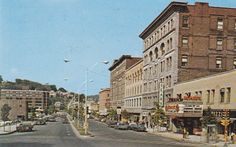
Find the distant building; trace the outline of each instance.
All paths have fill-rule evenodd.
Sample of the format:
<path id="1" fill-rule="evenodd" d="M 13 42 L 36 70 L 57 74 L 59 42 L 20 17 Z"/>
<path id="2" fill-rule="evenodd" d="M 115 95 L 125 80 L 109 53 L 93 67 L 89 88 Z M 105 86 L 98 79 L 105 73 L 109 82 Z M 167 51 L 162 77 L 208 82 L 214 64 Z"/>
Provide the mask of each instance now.
<path id="1" fill-rule="evenodd" d="M 114 61 L 111 67 L 109 68 L 110 72 L 110 78 L 111 96 L 111 107 L 115 109 L 117 109 L 117 107 L 121 107 L 122 108 L 124 107 L 125 89 L 125 73 L 128 68 L 140 60 L 142 59 L 139 57 L 132 57 L 129 55 L 122 55 L 119 59 L 115 60 Z"/>
<path id="2" fill-rule="evenodd" d="M 99 93 L 99 114 L 102 115 L 107 115 L 108 113 L 109 108 L 110 110 L 110 88 L 105 88 L 107 89 L 101 89 L 101 91 Z"/>
<path id="3" fill-rule="evenodd" d="M 13 90 L 3 89 L 1 90 L 0 99 L 0 107 L 1 109 L 4 104 L 8 104 L 11 108 L 10 114 L 9 115 L 9 119 L 14 120 L 18 118 L 21 119 L 28 119 L 28 114 L 34 109 L 40 112 L 44 112 L 48 107 L 48 102 L 49 92 L 45 91 L 29 90 Z"/>
<path id="4" fill-rule="evenodd" d="M 143 80 L 143 60 L 140 60 L 134 64 L 126 70 L 125 75 L 125 92 L 124 105 L 124 109 L 131 114 L 132 114 L 132 121 L 136 121 L 137 122 L 141 120 L 142 120 L 142 106 L 144 105 L 142 99 Z"/>

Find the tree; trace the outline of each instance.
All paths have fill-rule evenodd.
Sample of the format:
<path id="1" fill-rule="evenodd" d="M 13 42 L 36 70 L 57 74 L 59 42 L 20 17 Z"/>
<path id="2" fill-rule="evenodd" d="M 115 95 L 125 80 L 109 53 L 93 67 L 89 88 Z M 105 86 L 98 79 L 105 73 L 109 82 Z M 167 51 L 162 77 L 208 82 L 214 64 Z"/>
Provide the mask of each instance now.
<path id="1" fill-rule="evenodd" d="M 9 120 L 9 118 L 8 118 L 11 108 L 8 104 L 4 104 L 1 109 L 1 117 L 4 122 Z M 5 130 L 5 124 L 4 126 L 4 132 Z"/>
<path id="2" fill-rule="evenodd" d="M 217 122 L 216 118 L 212 112 L 212 110 L 209 106 L 206 111 L 203 113 L 203 118 L 202 116 L 201 122 L 203 127 L 206 128 L 208 124 L 217 124 Z"/>
<path id="3" fill-rule="evenodd" d="M 3 121 L 7 121 L 10 119 L 8 118 L 11 108 L 8 104 L 4 104 L 1 109 L 1 117 Z"/>
<path id="4" fill-rule="evenodd" d="M 79 103 L 85 103 L 85 95 L 84 94 L 80 94 L 79 97 Z"/>
<path id="5" fill-rule="evenodd" d="M 154 112 L 153 110 L 153 116 L 152 114 L 151 121 L 152 121 L 154 125 L 161 126 L 165 124 L 167 120 L 167 118 L 163 109 L 160 107 L 158 102 L 154 102 L 155 108 Z"/>
<path id="6" fill-rule="evenodd" d="M 0 76 L 0 83 L 4 82 L 3 81 L 3 79 L 1 75 Z"/>
<path id="7" fill-rule="evenodd" d="M 129 112 L 126 111 L 128 110 L 123 110 L 121 113 L 122 118 L 126 120 L 128 120 L 130 117 L 131 116 Z"/>
<path id="8" fill-rule="evenodd" d="M 57 90 L 63 92 L 67 92 L 67 90 L 62 87 L 61 87 Z"/>
<path id="9" fill-rule="evenodd" d="M 117 118 L 117 113 L 115 109 L 111 109 L 109 110 L 108 111 L 108 118 L 110 118 L 112 120 L 116 120 Z"/>
<path id="10" fill-rule="evenodd" d="M 53 90 L 55 93 L 57 90 L 57 89 L 56 85 L 49 85 L 51 90 Z"/>

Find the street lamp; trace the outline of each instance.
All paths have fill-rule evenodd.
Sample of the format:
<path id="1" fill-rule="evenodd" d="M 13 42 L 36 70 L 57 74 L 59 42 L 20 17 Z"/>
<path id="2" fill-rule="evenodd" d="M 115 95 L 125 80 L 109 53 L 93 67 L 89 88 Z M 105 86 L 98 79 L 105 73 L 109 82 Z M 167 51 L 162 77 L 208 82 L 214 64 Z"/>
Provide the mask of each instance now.
<path id="1" fill-rule="evenodd" d="M 88 119 L 88 115 L 87 112 L 88 114 L 87 109 L 88 111 L 87 106 L 87 100 L 88 96 L 87 98 L 88 94 L 88 72 L 89 70 L 87 66 L 86 68 L 86 89 L 85 104 L 85 120 L 84 125 L 85 135 L 89 134 L 88 133 L 88 126 L 89 128 Z M 107 64 L 110 62 L 108 61 L 102 61 L 103 64 Z"/>

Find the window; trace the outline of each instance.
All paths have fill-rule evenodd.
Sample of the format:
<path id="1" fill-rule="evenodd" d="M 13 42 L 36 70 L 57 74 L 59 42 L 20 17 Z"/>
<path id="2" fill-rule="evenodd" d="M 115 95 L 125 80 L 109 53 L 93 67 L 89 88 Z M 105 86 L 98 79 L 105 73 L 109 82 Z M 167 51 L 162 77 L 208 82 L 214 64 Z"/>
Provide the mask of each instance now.
<path id="1" fill-rule="evenodd" d="M 174 23 L 173 19 L 171 19 L 171 29 L 173 29 Z"/>
<path id="2" fill-rule="evenodd" d="M 189 17 L 187 16 L 183 16 L 183 22 L 182 27 L 189 27 Z"/>
<path id="3" fill-rule="evenodd" d="M 234 58 L 233 63 L 234 69 L 236 69 L 236 58 Z"/>
<path id="4" fill-rule="evenodd" d="M 155 51 L 155 56 L 157 60 L 158 57 L 158 48 L 156 46 L 154 53 Z"/>
<path id="5" fill-rule="evenodd" d="M 172 38 L 170 38 L 170 49 L 172 49 Z"/>
<path id="6" fill-rule="evenodd" d="M 222 59 L 223 58 L 220 57 L 216 58 L 216 68 L 222 68 Z"/>
<path id="7" fill-rule="evenodd" d="M 220 90 L 220 102 L 223 103 L 224 102 L 225 94 L 225 90 L 226 89 L 222 88 Z"/>
<path id="8" fill-rule="evenodd" d="M 217 22 L 217 29 L 219 30 L 223 30 L 223 19 L 218 19 Z"/>
<path id="9" fill-rule="evenodd" d="M 215 95 L 215 91 L 216 90 L 212 89 L 212 98 L 211 103 L 214 103 Z"/>
<path id="10" fill-rule="evenodd" d="M 225 102 L 229 103 L 230 102 L 231 92 L 231 88 L 229 86 L 227 89 L 227 101 Z"/>
<path id="11" fill-rule="evenodd" d="M 186 55 L 182 55 L 181 66 L 186 66 L 188 62 L 188 57 Z"/>
<path id="12" fill-rule="evenodd" d="M 205 103 L 209 103 L 210 101 L 210 90 L 207 90 L 207 102 Z"/>
<path id="13" fill-rule="evenodd" d="M 188 44 L 188 38 L 187 37 L 183 37 L 182 40 L 182 44 L 183 46 L 187 46 Z"/>
<path id="14" fill-rule="evenodd" d="M 234 25 L 234 30 L 236 30 L 236 19 Z"/>
<path id="15" fill-rule="evenodd" d="M 216 42 L 217 48 L 218 49 L 222 50 L 223 43 L 223 39 L 221 38 L 217 38 L 217 44 Z"/>
<path id="16" fill-rule="evenodd" d="M 234 50 L 236 50 L 236 38 L 234 41 Z"/>

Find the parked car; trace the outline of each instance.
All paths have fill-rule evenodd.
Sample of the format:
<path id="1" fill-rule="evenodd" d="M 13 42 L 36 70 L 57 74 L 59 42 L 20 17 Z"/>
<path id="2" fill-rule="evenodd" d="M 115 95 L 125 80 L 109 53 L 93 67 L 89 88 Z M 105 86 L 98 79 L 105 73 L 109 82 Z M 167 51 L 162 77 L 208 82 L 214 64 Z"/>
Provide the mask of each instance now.
<path id="1" fill-rule="evenodd" d="M 33 125 L 30 123 L 22 123 L 20 124 L 16 127 L 16 130 L 19 132 L 28 132 L 33 130 Z"/>
<path id="2" fill-rule="evenodd" d="M 135 123 L 131 123 L 130 125 L 129 123 L 128 129 L 130 130 L 134 130 L 139 126 Z"/>
<path id="3" fill-rule="evenodd" d="M 67 118 L 64 118 L 62 121 L 63 124 L 68 124 L 69 123 Z"/>
<path id="4" fill-rule="evenodd" d="M 139 132 L 146 132 L 146 127 L 144 125 L 138 124 L 140 125 L 136 125 L 138 126 L 133 129 L 133 130 Z"/>
<path id="5" fill-rule="evenodd" d="M 128 127 L 129 125 L 125 123 L 121 123 L 117 124 L 114 128 L 120 130 L 128 130 Z"/>
<path id="6" fill-rule="evenodd" d="M 117 122 L 115 121 L 108 121 L 107 123 L 108 127 L 114 128 L 117 124 Z"/>
<path id="7" fill-rule="evenodd" d="M 46 120 L 42 118 L 40 118 L 36 120 L 35 125 L 45 125 L 46 124 Z"/>

